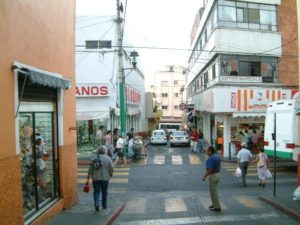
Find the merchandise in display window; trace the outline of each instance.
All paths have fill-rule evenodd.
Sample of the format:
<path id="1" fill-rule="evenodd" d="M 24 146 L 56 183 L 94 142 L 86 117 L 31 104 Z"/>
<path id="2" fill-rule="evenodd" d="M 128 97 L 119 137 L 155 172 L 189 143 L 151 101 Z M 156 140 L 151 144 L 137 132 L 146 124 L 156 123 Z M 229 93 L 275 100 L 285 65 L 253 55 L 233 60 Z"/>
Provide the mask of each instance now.
<path id="1" fill-rule="evenodd" d="M 58 163 L 55 139 L 55 127 L 54 112 L 19 112 L 19 138 L 20 142 L 19 144 L 21 152 L 21 169 L 24 210 L 25 217 L 30 216 L 32 213 L 41 208 L 47 203 L 58 196 Z"/>

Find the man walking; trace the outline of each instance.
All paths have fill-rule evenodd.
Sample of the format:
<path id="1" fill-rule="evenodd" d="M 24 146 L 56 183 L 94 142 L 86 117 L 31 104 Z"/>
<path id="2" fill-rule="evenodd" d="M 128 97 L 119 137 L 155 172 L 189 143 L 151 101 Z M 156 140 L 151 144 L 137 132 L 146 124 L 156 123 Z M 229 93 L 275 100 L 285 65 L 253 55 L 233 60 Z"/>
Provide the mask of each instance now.
<path id="1" fill-rule="evenodd" d="M 101 146 L 104 139 L 103 134 L 103 129 L 104 127 L 103 126 L 99 126 L 97 133 L 96 131 L 96 135 L 97 145 L 100 146 Z"/>
<path id="2" fill-rule="evenodd" d="M 111 158 L 105 154 L 106 150 L 106 146 L 98 146 L 96 152 L 92 157 L 90 163 L 87 180 L 87 183 L 91 176 L 92 178 L 92 182 L 94 191 L 93 193 L 95 210 L 99 212 L 99 204 L 100 192 L 101 190 L 102 198 L 102 205 L 103 209 L 106 209 L 107 207 L 108 187 L 109 181 L 113 174 L 113 164 Z"/>
<path id="3" fill-rule="evenodd" d="M 193 153 L 197 153 L 197 147 L 199 136 L 197 129 L 194 127 L 190 135 L 191 143 L 191 152 Z"/>
<path id="4" fill-rule="evenodd" d="M 237 156 L 238 160 L 238 165 L 240 168 L 242 172 L 242 181 L 241 186 L 244 187 L 246 186 L 246 177 L 249 164 L 249 163 L 251 160 L 252 156 L 251 152 L 247 149 L 247 143 L 243 142 L 241 145 L 242 149 L 239 151 Z"/>
<path id="5" fill-rule="evenodd" d="M 209 146 L 207 150 L 208 160 L 207 158 L 206 165 L 206 173 L 202 179 L 204 182 L 207 176 L 209 180 L 209 188 L 212 204 L 209 208 L 209 210 L 214 211 L 216 212 L 221 211 L 220 203 L 219 199 L 218 188 L 220 177 L 221 158 L 215 153 L 215 149 L 211 146 Z"/>

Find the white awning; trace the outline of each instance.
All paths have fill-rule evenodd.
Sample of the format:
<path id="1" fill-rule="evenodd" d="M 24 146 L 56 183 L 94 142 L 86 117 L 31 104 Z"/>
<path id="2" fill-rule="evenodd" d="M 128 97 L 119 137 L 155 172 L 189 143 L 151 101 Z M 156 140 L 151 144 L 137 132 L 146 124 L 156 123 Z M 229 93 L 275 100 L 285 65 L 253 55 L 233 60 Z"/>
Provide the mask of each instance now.
<path id="1" fill-rule="evenodd" d="M 266 116 L 266 112 L 241 112 L 237 113 L 233 113 L 233 117 L 235 118 L 240 117 L 264 117 Z"/>
<path id="2" fill-rule="evenodd" d="M 109 112 L 107 111 L 99 111 L 97 112 L 77 112 L 77 120 L 92 120 L 109 118 Z"/>

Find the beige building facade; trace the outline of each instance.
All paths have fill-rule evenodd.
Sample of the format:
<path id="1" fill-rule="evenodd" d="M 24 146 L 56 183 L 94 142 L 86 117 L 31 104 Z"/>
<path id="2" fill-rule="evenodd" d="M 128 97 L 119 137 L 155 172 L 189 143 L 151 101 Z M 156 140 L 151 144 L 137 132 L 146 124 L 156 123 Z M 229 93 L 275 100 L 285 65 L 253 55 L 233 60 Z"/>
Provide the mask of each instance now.
<path id="1" fill-rule="evenodd" d="M 186 68 L 179 66 L 168 66 L 163 70 L 159 71 L 154 74 L 154 84 L 153 88 L 154 98 L 154 107 L 156 106 L 158 110 L 162 110 L 162 115 L 159 122 L 162 123 L 182 123 L 182 116 L 184 111 L 181 109 L 182 103 L 186 104 L 185 84 L 186 80 Z"/>
<path id="2" fill-rule="evenodd" d="M 0 225 L 42 224 L 58 212 L 77 203 L 77 166 L 76 143 L 75 76 L 75 37 L 74 33 L 75 23 L 75 0 L 30 1 L 26 0 L 1 0 L 0 5 L 0 12 L 1 16 L 0 25 L 0 47 L 1 51 L 0 66 L 1 70 L 0 79 L 0 113 L 1 117 L 0 140 L 1 145 L 0 156 Z"/>

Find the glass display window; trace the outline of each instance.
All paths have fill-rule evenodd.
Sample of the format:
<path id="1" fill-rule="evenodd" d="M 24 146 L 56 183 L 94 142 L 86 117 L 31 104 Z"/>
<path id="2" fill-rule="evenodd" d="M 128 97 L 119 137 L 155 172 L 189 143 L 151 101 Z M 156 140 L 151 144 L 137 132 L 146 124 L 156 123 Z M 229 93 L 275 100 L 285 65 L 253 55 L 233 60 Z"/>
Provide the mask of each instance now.
<path id="1" fill-rule="evenodd" d="M 38 103 L 26 103 L 21 107 L 19 115 L 19 144 L 21 152 L 21 174 L 22 182 L 23 200 L 24 214 L 25 218 L 29 217 L 36 211 L 40 209 L 58 196 L 58 160 L 57 147 L 56 116 L 54 112 L 54 103 Z"/>

